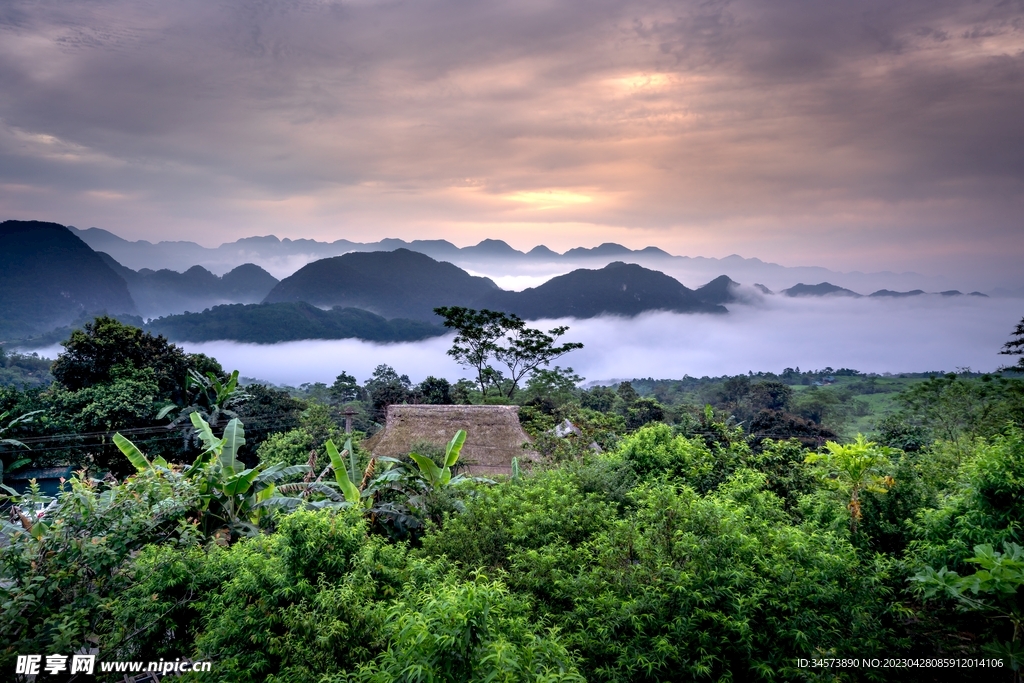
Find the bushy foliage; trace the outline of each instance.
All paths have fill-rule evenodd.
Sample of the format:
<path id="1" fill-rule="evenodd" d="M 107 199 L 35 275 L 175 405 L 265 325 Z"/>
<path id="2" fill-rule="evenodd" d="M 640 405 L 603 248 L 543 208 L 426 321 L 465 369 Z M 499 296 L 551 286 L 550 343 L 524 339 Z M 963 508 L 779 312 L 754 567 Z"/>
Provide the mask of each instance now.
<path id="1" fill-rule="evenodd" d="M 23 389 L 46 386 L 54 379 L 50 373 L 51 360 L 39 357 L 37 353 L 28 354 L 9 352 L 0 347 L 0 387 L 9 386 Z"/>
<path id="2" fill-rule="evenodd" d="M 338 512 L 298 511 L 284 518 L 276 534 L 242 541 L 228 548 L 194 546 L 183 553 L 167 547 L 149 547 L 136 559 L 128 573 L 137 581 L 119 602 L 118 630 L 109 634 L 123 657 L 147 659 L 184 651 L 217 661 L 217 670 L 198 680 L 235 681 L 385 681 L 418 680 L 457 681 L 485 679 L 515 681 L 577 681 L 573 659 L 558 641 L 529 623 L 527 604 L 509 594 L 501 582 L 480 577 L 460 582 L 445 562 L 412 558 L 404 545 L 392 545 L 380 536 L 368 536 L 365 520 L 354 510 Z"/>
<path id="3" fill-rule="evenodd" d="M 947 566 L 956 570 L 964 570 L 964 562 L 976 545 L 987 544 L 997 547 L 1008 541 L 1019 541 L 1024 522 L 1024 507 L 1020 502 L 1024 497 L 1024 432 L 1020 427 L 1009 426 L 1002 435 L 974 441 L 971 454 L 962 462 L 958 475 L 960 485 L 944 498 L 940 506 L 923 510 L 915 521 L 917 540 L 911 544 L 913 559 L 922 565 Z"/>
<path id="4" fill-rule="evenodd" d="M 787 510 L 793 510 L 802 496 L 809 494 L 816 488 L 818 481 L 814 474 L 804 461 L 807 454 L 803 446 L 795 439 L 780 441 L 766 439 L 758 444 L 759 448 L 744 459 L 747 466 L 765 475 L 767 488 L 781 499 Z"/>
<path id="5" fill-rule="evenodd" d="M 615 506 L 598 492 L 583 492 L 577 478 L 562 470 L 538 473 L 515 483 L 478 489 L 476 496 L 468 500 L 464 512 L 446 520 L 443 529 L 428 533 L 421 541 L 426 554 L 437 556 L 444 555 L 467 571 L 483 567 L 487 570 L 506 569 L 511 565 L 513 555 L 552 545 L 579 545 L 589 540 L 616 516 Z"/>
<path id="6" fill-rule="evenodd" d="M 342 397 L 362 415 L 396 401 L 486 401 L 480 392 L 432 378 L 417 387 L 389 366 L 379 366 L 364 390 L 344 372 L 334 387 L 306 385 L 302 402 L 275 388 L 249 384 L 244 440 L 239 422 L 220 429 L 196 424 L 200 451 L 162 458 L 161 444 L 142 427 L 108 453 L 91 443 L 84 462 L 116 473 L 137 472 L 120 483 L 77 475 L 41 517 L 26 504 L 3 526 L 12 543 L 0 552 L 0 669 L 16 654 L 99 647 L 103 659 L 212 658 L 215 669 L 192 680 L 297 682 L 522 681 L 802 680 L 815 677 L 795 667 L 797 657 L 978 656 L 984 652 L 1018 664 L 1021 638 L 1004 624 L 1020 625 L 1024 480 L 1023 383 L 961 374 L 919 383 L 891 418 L 868 426 L 881 443 L 839 439 L 825 427 L 786 412 L 837 399 L 832 420 L 857 417 L 850 382 L 823 390 L 791 386 L 834 379 L 805 373 L 680 381 L 673 387 L 702 402 L 684 403 L 661 382 L 642 380 L 583 391 L 572 369 L 542 370 L 519 393 L 521 421 L 542 459 L 493 482 L 475 480 L 458 471 L 462 432 L 445 448 L 430 445 L 398 458 L 373 458 L 356 445 L 340 448 Z M 157 370 L 129 362 L 110 364 L 101 380 L 77 388 L 19 391 L 0 387 L 0 415 L 37 411 L 30 425 L 17 423 L 0 436 L 18 439 L 44 435 L 83 441 L 82 434 L 153 424 L 155 411 L 168 401 Z M 49 446 L 32 453 L 36 465 L 74 452 Z M 903 380 L 857 377 L 862 394 Z"/>
<path id="7" fill-rule="evenodd" d="M 82 330 L 75 330 L 64 344 L 65 350 L 53 364 L 51 371 L 56 380 L 69 390 L 73 391 L 110 381 L 115 368 L 129 367 L 139 369 L 152 368 L 161 396 L 181 401 L 184 381 L 189 369 L 203 373 L 210 371 L 222 376 L 223 370 L 217 362 L 205 356 L 187 354 L 161 336 L 157 337 L 109 317 L 98 317 L 95 321 L 85 324 Z"/>
<path id="8" fill-rule="evenodd" d="M 596 496 L 583 494 L 562 475 L 549 473 L 499 487 L 468 503 L 466 513 L 424 539 L 424 552 L 456 558 L 465 569 L 480 566 L 505 567 L 509 587 L 531 597 L 571 650 L 577 652 L 587 681 L 617 681 L 785 677 L 797 675 L 793 658 L 797 653 L 882 652 L 893 645 L 891 631 L 885 627 L 887 595 L 881 584 L 887 569 L 859 559 L 854 548 L 841 536 L 791 525 L 779 500 L 765 489 L 764 476 L 742 469 L 711 495 L 703 497 L 688 487 L 662 482 L 634 489 L 632 510 L 625 515 L 616 514 Z M 584 526 L 575 515 L 587 506 L 597 505 Z M 469 541 L 482 536 L 487 540 L 478 545 Z"/>
<path id="9" fill-rule="evenodd" d="M 110 601 L 126 584 L 120 569 L 131 554 L 151 543 L 162 543 L 172 553 L 179 544 L 189 544 L 197 538 L 196 530 L 186 517 L 196 504 L 200 493 L 189 481 L 168 470 L 151 470 L 143 473 L 121 485 L 111 486 L 76 475 L 68 483 L 65 492 L 40 521 L 30 520 L 29 528 L 8 528 L 11 543 L 0 551 L 0 669 L 13 670 L 14 655 L 29 652 L 67 652 L 77 650 L 110 617 Z"/>

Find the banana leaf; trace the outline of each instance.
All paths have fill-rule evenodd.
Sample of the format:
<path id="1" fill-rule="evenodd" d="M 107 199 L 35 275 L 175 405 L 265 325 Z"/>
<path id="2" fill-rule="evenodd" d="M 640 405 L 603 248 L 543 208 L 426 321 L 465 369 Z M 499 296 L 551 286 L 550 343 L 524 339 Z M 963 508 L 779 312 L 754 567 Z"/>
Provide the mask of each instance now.
<path id="1" fill-rule="evenodd" d="M 341 454 L 338 451 L 332 440 L 329 439 L 325 444 L 326 449 L 330 458 L 334 472 L 336 481 L 344 494 L 345 500 L 351 503 L 359 502 L 360 494 L 358 487 L 350 480 L 348 473 L 347 468 Z"/>
<path id="2" fill-rule="evenodd" d="M 465 442 L 467 435 L 466 431 L 459 429 L 447 446 L 445 462 L 445 467 L 450 468 L 457 462 L 462 448 Z"/>
<path id="3" fill-rule="evenodd" d="M 136 469 L 141 472 L 151 467 L 151 464 L 142 452 L 129 440 L 117 432 L 112 439 L 118 448 L 129 460 Z"/>

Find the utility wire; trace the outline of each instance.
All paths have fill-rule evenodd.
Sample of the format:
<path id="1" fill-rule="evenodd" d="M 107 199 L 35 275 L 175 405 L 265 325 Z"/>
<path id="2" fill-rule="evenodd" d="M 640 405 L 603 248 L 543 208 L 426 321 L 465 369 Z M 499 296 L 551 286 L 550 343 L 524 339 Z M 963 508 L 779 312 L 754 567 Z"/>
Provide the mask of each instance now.
<path id="1" fill-rule="evenodd" d="M 38 443 L 47 443 L 65 440 L 94 439 L 110 437 L 118 433 L 125 435 L 161 434 L 169 431 L 178 432 L 185 432 L 191 427 L 183 423 L 179 425 L 160 425 L 90 432 L 77 432 L 18 438 L 17 440 L 27 445 Z M 242 424 L 251 428 L 264 429 L 274 427 L 283 426 L 298 421 L 292 413 L 277 413 L 251 418 Z"/>

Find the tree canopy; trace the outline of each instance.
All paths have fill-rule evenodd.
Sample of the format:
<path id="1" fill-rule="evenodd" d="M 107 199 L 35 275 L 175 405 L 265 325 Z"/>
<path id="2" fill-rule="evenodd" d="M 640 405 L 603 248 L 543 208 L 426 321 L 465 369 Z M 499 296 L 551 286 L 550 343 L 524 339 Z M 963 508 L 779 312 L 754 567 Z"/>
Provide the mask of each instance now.
<path id="1" fill-rule="evenodd" d="M 569 342 L 557 346 L 555 341 L 569 330 L 568 326 L 555 327 L 546 333 L 538 329 L 527 327 L 525 322 L 516 315 L 484 309 L 478 310 L 455 306 L 434 308 L 434 312 L 443 317 L 445 327 L 456 330 L 457 334 L 448 354 L 461 364 L 474 369 L 481 392 L 486 396 L 489 386 L 493 386 L 498 394 L 511 400 L 524 377 L 571 351 L 583 348 L 583 343 Z M 491 366 L 490 362 L 492 358 L 504 367 L 504 372 Z"/>
<path id="2" fill-rule="evenodd" d="M 1005 344 L 999 354 L 1006 355 L 1011 355 L 1024 356 L 1024 318 L 1022 318 L 1012 334 L 1013 338 Z M 1022 357 L 1016 365 L 1005 367 L 1004 370 L 1010 370 L 1020 372 L 1024 372 L 1024 357 Z"/>
<path id="3" fill-rule="evenodd" d="M 114 318 L 103 316 L 85 324 L 81 330 L 75 330 L 63 345 L 65 350 L 53 364 L 51 372 L 56 380 L 67 389 L 73 391 L 112 381 L 116 368 L 152 369 L 161 396 L 178 403 L 184 400 L 185 381 L 190 369 L 205 375 L 207 371 L 223 377 L 224 370 L 217 361 L 201 354 L 189 354 L 161 336 L 156 336 L 120 322 Z"/>

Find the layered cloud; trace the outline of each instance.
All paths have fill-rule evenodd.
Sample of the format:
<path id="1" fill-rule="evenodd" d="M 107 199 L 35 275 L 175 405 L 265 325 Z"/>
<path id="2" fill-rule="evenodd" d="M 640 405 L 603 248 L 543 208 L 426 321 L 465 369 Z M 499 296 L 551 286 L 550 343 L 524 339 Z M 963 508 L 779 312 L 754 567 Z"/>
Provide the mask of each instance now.
<path id="1" fill-rule="evenodd" d="M 498 236 L 521 248 L 544 242 L 555 249 L 610 240 L 636 247 L 657 244 L 677 253 L 723 256 L 734 251 L 790 264 L 818 264 L 839 269 L 982 273 L 994 284 L 1013 284 L 1024 249 L 1024 125 L 1024 5 L 1019 1 L 804 2 L 595 0 L 584 4 L 534 0 L 471 3 L 453 0 L 329 2 L 11 0 L 0 7 L 0 211 L 7 217 L 52 219 L 85 227 L 96 224 L 131 238 L 196 240 L 210 245 L 251 234 L 325 238 L 444 237 L 461 244 Z"/>

